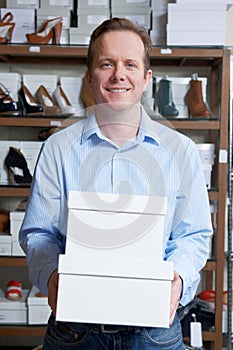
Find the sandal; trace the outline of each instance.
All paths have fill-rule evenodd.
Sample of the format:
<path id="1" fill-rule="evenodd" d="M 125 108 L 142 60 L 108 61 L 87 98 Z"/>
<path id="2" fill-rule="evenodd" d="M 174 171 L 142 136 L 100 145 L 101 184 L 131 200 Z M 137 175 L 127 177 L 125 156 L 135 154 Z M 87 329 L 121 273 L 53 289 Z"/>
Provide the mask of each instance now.
<path id="1" fill-rule="evenodd" d="M 7 287 L 6 295 L 5 295 L 7 299 L 14 300 L 20 300 L 22 297 L 22 285 L 20 281 L 19 281 L 12 280 L 8 282 Z"/>

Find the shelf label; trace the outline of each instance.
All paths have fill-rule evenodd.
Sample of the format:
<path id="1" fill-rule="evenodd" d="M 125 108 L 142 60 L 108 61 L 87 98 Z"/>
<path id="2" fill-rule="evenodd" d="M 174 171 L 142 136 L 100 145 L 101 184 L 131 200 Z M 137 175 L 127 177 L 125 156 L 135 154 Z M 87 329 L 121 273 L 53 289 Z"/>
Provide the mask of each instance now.
<path id="1" fill-rule="evenodd" d="M 51 120 L 50 123 L 51 126 L 56 126 L 60 127 L 61 125 L 61 121 Z"/>
<path id="2" fill-rule="evenodd" d="M 227 163 L 228 161 L 228 154 L 227 150 L 220 149 L 219 152 L 219 163 Z"/>
<path id="3" fill-rule="evenodd" d="M 33 52 L 38 53 L 40 52 L 40 47 L 38 46 L 30 46 L 29 48 L 29 52 Z"/>
<path id="4" fill-rule="evenodd" d="M 160 50 L 161 54 L 165 54 L 168 55 L 172 54 L 172 50 L 168 48 L 164 49 L 162 49 Z"/>

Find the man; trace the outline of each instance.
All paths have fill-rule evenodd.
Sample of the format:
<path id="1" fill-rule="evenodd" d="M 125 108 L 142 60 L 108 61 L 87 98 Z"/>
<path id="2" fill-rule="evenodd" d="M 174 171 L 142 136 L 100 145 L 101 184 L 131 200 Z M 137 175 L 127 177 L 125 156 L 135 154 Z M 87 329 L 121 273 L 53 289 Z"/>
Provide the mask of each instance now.
<path id="1" fill-rule="evenodd" d="M 113 18 L 102 23 L 92 34 L 88 54 L 86 80 L 94 96 L 96 105 L 89 117 L 51 136 L 45 143 L 38 162 L 26 215 L 20 233 L 20 243 L 26 253 L 30 279 L 48 298 L 53 313 L 50 318 L 44 342 L 44 350 L 73 349 L 91 350 L 110 349 L 161 349 L 184 350 L 180 325 L 176 313 L 179 303 L 185 305 L 193 299 L 199 282 L 199 272 L 205 265 L 208 253 L 208 240 L 212 233 L 208 197 L 200 161 L 195 144 L 186 137 L 173 130 L 151 120 L 140 105 L 140 99 L 152 76 L 149 66 L 149 56 L 151 49 L 151 42 L 147 32 L 126 19 Z M 168 204 L 165 218 L 164 241 L 164 259 L 174 263 L 174 279 L 172 283 L 170 310 L 170 328 L 154 328 L 110 326 L 107 332 L 99 325 L 55 322 L 58 281 L 57 267 L 59 254 L 64 253 L 67 221 L 67 200 L 70 190 L 166 196 Z"/>

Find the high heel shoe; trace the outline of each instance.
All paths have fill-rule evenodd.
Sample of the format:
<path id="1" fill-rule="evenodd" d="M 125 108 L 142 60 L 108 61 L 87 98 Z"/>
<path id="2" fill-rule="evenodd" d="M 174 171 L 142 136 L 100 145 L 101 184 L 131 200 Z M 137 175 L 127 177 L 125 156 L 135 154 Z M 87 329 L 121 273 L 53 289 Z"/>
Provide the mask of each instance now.
<path id="1" fill-rule="evenodd" d="M 44 107 L 45 115 L 60 115 L 61 113 L 60 109 L 56 104 L 51 96 L 47 90 L 42 84 L 38 89 L 36 93 L 36 96 L 40 104 Z"/>
<path id="2" fill-rule="evenodd" d="M 5 86 L 1 83 L 0 84 L 0 113 L 1 115 L 8 114 L 18 114 L 18 109 L 17 102 L 13 101 L 14 100 L 10 97 L 9 92 Z"/>
<path id="3" fill-rule="evenodd" d="M 21 111 L 23 115 L 43 115 L 44 113 L 44 109 L 42 105 L 37 104 L 35 99 L 25 85 L 23 85 L 20 89 L 18 93 Z"/>
<path id="4" fill-rule="evenodd" d="M 7 155 L 4 161 L 6 167 L 8 171 L 9 181 L 10 184 L 14 184 L 14 182 L 18 184 L 30 184 L 32 181 L 32 176 L 30 173 L 26 160 L 24 156 L 20 151 L 20 150 L 14 147 L 10 147 Z"/>
<path id="5" fill-rule="evenodd" d="M 68 99 L 68 98 L 61 86 L 57 86 L 53 94 L 53 96 L 57 104 L 61 111 L 61 114 L 65 116 L 69 116 L 74 115 L 76 111 L 75 107 L 73 107 Z"/>
<path id="6" fill-rule="evenodd" d="M 13 17 L 12 13 L 8 12 L 7 12 L 0 21 L 0 44 L 9 43 L 11 42 L 12 38 L 13 31 L 15 27 L 15 23 L 13 21 L 12 23 Z"/>
<path id="7" fill-rule="evenodd" d="M 48 44 L 52 39 L 52 44 L 58 45 L 60 44 L 60 40 L 62 27 L 62 17 L 58 17 L 51 19 L 44 22 L 38 32 L 34 33 L 30 33 L 26 34 L 27 39 L 29 43 L 34 44 Z"/>

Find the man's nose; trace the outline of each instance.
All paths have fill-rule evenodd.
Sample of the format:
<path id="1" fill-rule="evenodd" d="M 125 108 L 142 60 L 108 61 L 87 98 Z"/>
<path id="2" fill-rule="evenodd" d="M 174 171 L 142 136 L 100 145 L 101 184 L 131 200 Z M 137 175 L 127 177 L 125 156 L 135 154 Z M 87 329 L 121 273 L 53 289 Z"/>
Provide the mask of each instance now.
<path id="1" fill-rule="evenodd" d="M 118 81 L 120 80 L 124 80 L 125 78 L 125 67 L 121 64 L 116 64 L 114 68 L 113 77 L 113 79 Z"/>

